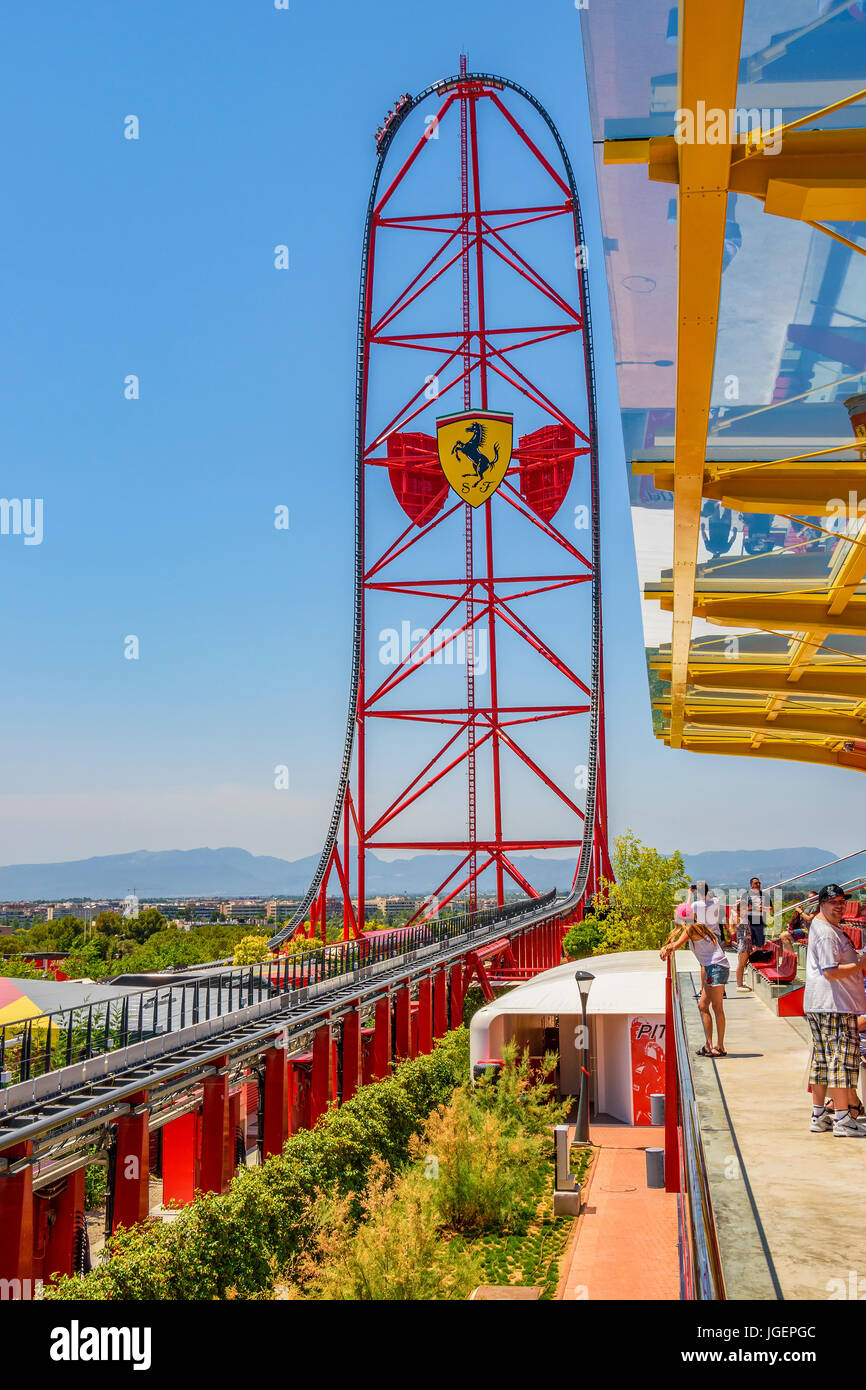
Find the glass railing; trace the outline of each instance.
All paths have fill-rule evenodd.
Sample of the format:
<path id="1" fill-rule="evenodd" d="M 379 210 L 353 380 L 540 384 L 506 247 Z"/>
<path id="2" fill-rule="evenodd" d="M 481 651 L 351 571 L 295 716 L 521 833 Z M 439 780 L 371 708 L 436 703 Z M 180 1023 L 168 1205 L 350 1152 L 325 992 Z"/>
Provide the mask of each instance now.
<path id="1" fill-rule="evenodd" d="M 726 1299 L 725 1287 L 693 1081 L 675 957 L 668 959 L 670 999 L 668 1046 L 673 1045 L 675 1061 L 675 1095 L 666 1094 L 666 1176 L 670 1176 L 671 1168 L 677 1174 L 680 1203 L 680 1250 L 681 1296 L 686 1300 L 717 1301 Z"/>

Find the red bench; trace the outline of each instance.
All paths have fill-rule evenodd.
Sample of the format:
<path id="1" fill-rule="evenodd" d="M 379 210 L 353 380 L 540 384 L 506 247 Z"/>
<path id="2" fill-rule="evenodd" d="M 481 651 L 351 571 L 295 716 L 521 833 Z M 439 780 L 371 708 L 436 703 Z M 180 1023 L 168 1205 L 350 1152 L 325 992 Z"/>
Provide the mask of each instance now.
<path id="1" fill-rule="evenodd" d="M 749 962 L 753 968 L 763 974 L 778 966 L 782 949 L 780 940 L 776 939 L 767 941 L 764 947 L 754 948 L 763 952 L 772 952 L 770 958 L 764 961 L 752 961 L 751 956 L 754 952 L 750 953 Z"/>
<path id="2" fill-rule="evenodd" d="M 789 951 L 783 951 L 774 965 L 762 967 L 761 972 L 767 980 L 772 983 L 783 984 L 790 983 L 797 977 L 798 959 L 796 953 Z"/>

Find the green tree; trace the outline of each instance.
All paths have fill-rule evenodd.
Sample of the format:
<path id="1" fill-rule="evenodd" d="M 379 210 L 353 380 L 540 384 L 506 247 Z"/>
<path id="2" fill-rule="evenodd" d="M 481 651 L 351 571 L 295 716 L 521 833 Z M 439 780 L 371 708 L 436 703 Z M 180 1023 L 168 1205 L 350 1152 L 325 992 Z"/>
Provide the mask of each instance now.
<path id="1" fill-rule="evenodd" d="M 124 957 L 118 967 L 123 973 L 134 974 L 165 970 L 171 967 L 198 964 L 207 959 L 207 954 L 202 952 L 201 943 L 191 940 L 187 933 L 175 928 L 167 927 L 163 930 L 155 933 L 142 945 L 136 947 L 131 953 Z"/>
<path id="2" fill-rule="evenodd" d="M 24 979 L 40 979 L 45 978 L 45 971 L 18 956 L 10 956 L 0 959 L 0 976 Z"/>
<path id="3" fill-rule="evenodd" d="M 630 829 L 617 838 L 612 858 L 615 881 L 602 879 L 601 887 L 583 920 L 566 935 L 563 945 L 568 958 L 577 959 L 588 953 L 601 954 L 623 951 L 654 949 L 662 945 L 671 928 L 677 896 L 687 885 L 682 855 L 677 851 L 668 857 L 643 844 Z"/>
<path id="4" fill-rule="evenodd" d="M 168 928 L 168 921 L 156 907 L 149 907 L 140 911 L 137 917 L 129 920 L 125 924 L 126 933 L 137 943 L 142 944 L 157 932 L 161 932 Z"/>
<path id="5" fill-rule="evenodd" d="M 266 937 L 250 935 L 241 939 L 236 945 L 233 962 L 237 967 L 269 961 L 270 955 Z"/>
<path id="6" fill-rule="evenodd" d="M 61 918 L 48 922 L 40 922 L 23 931 L 16 931 L 10 940 L 14 942 L 13 950 L 17 952 L 39 950 L 58 950 L 71 949 L 83 938 L 84 922 L 69 913 Z"/>
<path id="7" fill-rule="evenodd" d="M 120 913 L 112 910 L 104 910 L 98 914 L 93 923 L 93 930 L 101 935 L 111 937 L 121 937 L 126 933 L 127 925 Z"/>
<path id="8" fill-rule="evenodd" d="M 563 939 L 563 952 L 568 959 L 577 960 L 592 954 L 599 948 L 602 939 L 601 924 L 590 910 L 582 920 L 571 927 Z"/>

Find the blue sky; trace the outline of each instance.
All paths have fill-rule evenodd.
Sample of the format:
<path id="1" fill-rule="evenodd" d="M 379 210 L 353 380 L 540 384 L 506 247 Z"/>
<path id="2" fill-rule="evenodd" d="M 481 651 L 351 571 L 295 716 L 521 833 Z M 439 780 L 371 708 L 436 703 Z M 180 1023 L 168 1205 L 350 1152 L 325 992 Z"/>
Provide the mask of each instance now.
<path id="1" fill-rule="evenodd" d="M 270 0 L 60 4 L 14 8 L 6 18 L 7 72 L 0 100 L 7 140 L 2 274 L 6 324 L 0 377 L 3 496 L 44 498 L 43 544 L 0 536 L 4 754 L 0 801 L 0 862 L 45 861 L 124 851 L 230 844 L 294 859 L 318 849 L 337 775 L 346 700 L 351 593 L 353 366 L 360 239 L 374 156 L 373 132 L 394 98 L 456 70 L 461 47 L 475 68 L 505 73 L 546 104 L 571 150 L 587 222 L 597 344 L 605 537 L 606 690 L 612 830 L 631 827 L 651 844 L 688 851 L 817 843 L 841 853 L 857 846 L 856 775 L 671 753 L 652 738 L 576 10 L 570 0 L 540 5 L 437 0 L 436 7 L 297 0 L 278 12 Z M 290 271 L 275 271 L 273 247 L 290 247 Z M 274 790 L 276 764 L 290 767 L 289 791 Z M 274 530 L 273 510 L 290 507 L 290 530 Z M 140 639 L 140 660 L 123 659 L 128 635 Z M 126 116 L 139 117 L 140 139 L 124 139 Z M 140 399 L 123 398 L 128 374 L 140 379 Z"/>

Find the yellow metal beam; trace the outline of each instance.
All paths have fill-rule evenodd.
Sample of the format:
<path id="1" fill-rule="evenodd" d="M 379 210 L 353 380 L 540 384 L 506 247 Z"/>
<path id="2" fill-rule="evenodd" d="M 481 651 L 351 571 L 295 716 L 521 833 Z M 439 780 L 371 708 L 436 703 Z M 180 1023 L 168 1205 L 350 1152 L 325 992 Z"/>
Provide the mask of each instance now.
<path id="1" fill-rule="evenodd" d="M 774 154 L 766 147 L 753 154 L 740 142 L 732 147 L 728 186 L 730 191 L 749 195 L 763 202 L 777 198 L 785 205 L 784 186 L 789 185 L 815 190 L 814 198 L 805 200 L 810 208 L 819 206 L 822 198 L 830 205 L 853 209 L 853 216 L 834 214 L 834 220 L 859 220 L 863 218 L 861 189 L 866 151 L 866 129 L 855 128 L 836 130 L 793 131 L 782 134 L 779 147 Z M 683 147 L 674 136 L 652 137 L 647 141 L 605 141 L 604 163 L 643 162 L 640 155 L 645 153 L 649 180 L 676 184 L 681 177 L 679 154 Z M 617 147 L 627 145 L 631 148 L 627 161 L 618 156 Z M 697 108 L 681 101 L 680 109 L 693 111 Z M 723 111 L 727 114 L 736 108 L 733 100 Z M 697 148 L 715 149 L 731 147 L 703 145 Z M 639 144 L 645 144 L 645 151 L 637 149 Z M 708 131 L 697 133 L 706 138 Z M 833 191 L 839 190 L 838 202 Z M 709 117 L 709 100 L 705 112 Z M 770 192 L 770 185 L 779 185 Z M 780 213 L 790 217 L 790 211 Z"/>
<path id="2" fill-rule="evenodd" d="M 713 740 L 705 738 L 695 738 L 683 735 L 678 746 L 692 752 L 714 755 L 749 756 L 756 758 L 780 759 L 848 768 L 852 770 L 866 771 L 866 750 L 849 752 L 842 749 L 834 751 L 821 744 L 808 744 L 794 740 L 774 740 L 766 739 L 757 747 L 747 738 Z M 663 741 L 673 747 L 670 737 L 666 736 Z"/>
<path id="3" fill-rule="evenodd" d="M 720 596 L 702 592 L 695 595 L 694 614 L 706 621 L 723 626 L 755 628 L 771 632 L 780 630 L 798 633 L 814 633 L 827 631 L 827 616 L 828 594 L 791 593 L 785 597 L 764 593 L 748 593 Z M 835 633 L 866 637 L 866 593 L 849 601 L 842 613 L 834 616 L 831 630 Z M 658 594 L 663 611 L 674 611 L 675 594 Z"/>
<path id="4" fill-rule="evenodd" d="M 763 461 L 705 462 L 701 496 L 719 502 L 727 508 L 751 513 L 826 515 L 831 504 L 848 506 L 850 491 L 860 495 L 866 483 L 866 466 L 859 460 L 854 458 L 771 462 Z M 664 491 L 674 491 L 674 464 L 670 461 L 635 460 L 632 464 L 632 474 L 652 476 L 655 488 Z"/>
<path id="5" fill-rule="evenodd" d="M 833 222 L 866 220 L 866 179 L 783 179 L 775 178 L 768 180 L 764 202 L 765 213 L 806 222 L 816 220 Z"/>
<path id="6" fill-rule="evenodd" d="M 783 697 L 796 694 L 861 699 L 866 695 L 866 666 L 853 666 L 846 668 L 820 666 L 807 668 L 794 685 L 787 668 L 751 667 L 733 660 L 723 668 L 712 669 L 696 668 L 690 665 L 687 676 L 688 684 L 697 691 L 722 694 L 737 693 L 749 693 Z M 670 681 L 670 666 L 653 668 L 661 681 Z"/>
<path id="7" fill-rule="evenodd" d="M 631 164 L 644 164 L 648 162 L 650 141 L 647 137 L 639 139 L 623 139 L 615 141 L 605 141 L 603 148 L 603 163 L 612 165 Z"/>
<path id="8" fill-rule="evenodd" d="M 682 723 L 691 630 L 703 479 L 714 364 L 732 145 L 696 143 L 675 145 L 678 179 L 677 383 L 676 387 L 672 654 L 674 675 L 671 743 L 678 747 Z M 728 111 L 736 105 L 744 0 L 679 0 L 678 108 L 698 112 L 698 103 Z"/>
<path id="9" fill-rule="evenodd" d="M 787 735 L 794 739 L 801 737 L 838 740 L 866 740 L 866 725 L 852 717 L 806 713 L 787 710 L 771 723 L 766 723 L 760 711 L 750 713 L 705 709 L 686 701 L 684 732 L 698 730 L 701 737 L 708 728 L 730 731 L 756 732 L 776 736 Z M 662 702 L 656 702 L 653 707 L 660 708 Z"/>

